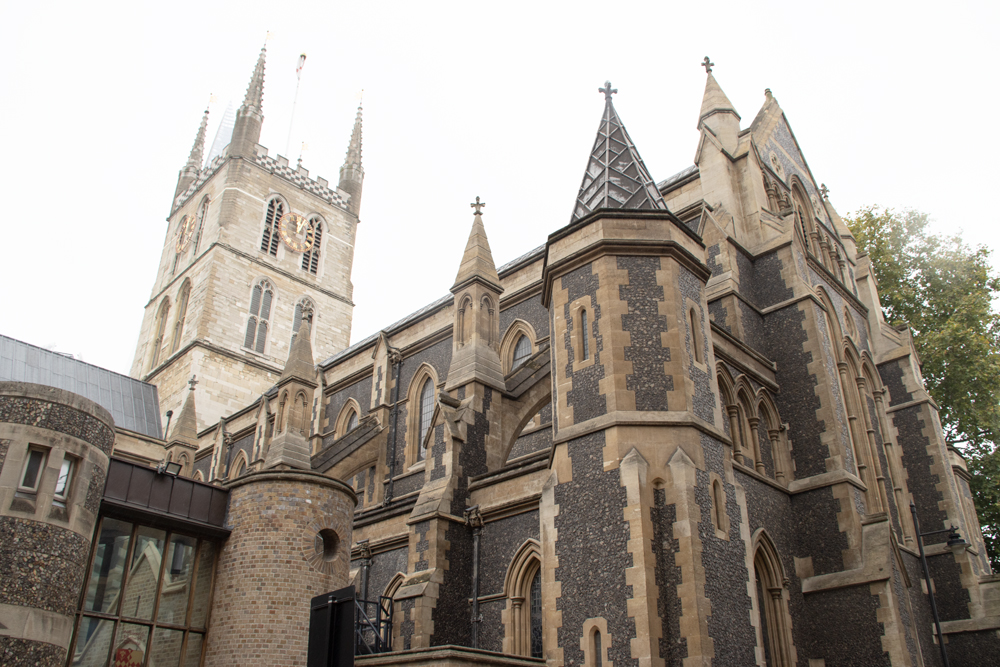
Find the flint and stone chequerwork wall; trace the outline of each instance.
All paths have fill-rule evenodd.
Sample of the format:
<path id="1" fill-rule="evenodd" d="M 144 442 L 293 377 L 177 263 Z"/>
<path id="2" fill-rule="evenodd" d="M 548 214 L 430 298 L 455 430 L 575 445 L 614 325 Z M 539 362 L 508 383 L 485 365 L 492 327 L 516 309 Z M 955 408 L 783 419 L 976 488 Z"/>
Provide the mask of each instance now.
<path id="1" fill-rule="evenodd" d="M 952 664 L 991 665 L 1000 651 L 1000 578 L 989 568 L 961 454 L 944 440 L 935 405 L 925 389 L 909 331 L 885 323 L 870 264 L 810 171 L 784 114 L 771 93 L 747 128 L 709 72 L 701 111 L 695 164 L 659 183 L 652 181 L 605 88 L 605 111 L 570 225 L 555 225 L 545 244 L 497 269 L 479 203 L 452 293 L 348 348 L 351 311 L 351 265 L 360 196 L 360 112 L 338 189 L 268 157 L 258 145 L 260 114 L 249 91 L 230 153 L 177 187 L 170 229 L 209 198 L 196 250 L 178 257 L 169 231 L 132 371 L 159 384 L 164 408 L 180 413 L 166 449 L 193 455 L 185 474 L 230 488 L 227 529 L 216 569 L 204 664 L 305 664 L 310 597 L 353 583 L 360 597 L 392 609 L 389 654 L 358 658 L 358 664 L 548 665 L 552 667 L 940 665 L 927 592 L 934 590 Z M 68 395 L 0 384 L 0 522 L 6 532 L 0 554 L 25 574 L 0 591 L 0 646 L 26 663 L 63 661 L 82 579 L 114 433 L 109 417 Z M 330 242 L 319 273 L 306 275 L 284 245 L 275 257 L 258 250 L 267 202 L 275 194 L 294 212 L 320 213 Z M 273 288 L 273 325 L 263 354 L 242 347 L 251 289 L 263 277 Z M 47 494 L 64 451 L 80 460 L 73 505 L 62 509 Z M 931 582 L 922 577 L 911 501 L 926 532 L 956 526 L 967 543 L 949 549 L 945 532 L 926 538 Z M 17 489 L 33 444 L 51 452 L 35 496 Z M 184 319 L 173 309 L 159 335 L 157 315 L 166 296 L 175 302 L 191 280 Z M 315 308 L 296 333 L 294 306 L 306 294 Z M 250 89 L 262 87 L 263 53 Z M 29 596 L 21 586 L 42 577 Z"/>

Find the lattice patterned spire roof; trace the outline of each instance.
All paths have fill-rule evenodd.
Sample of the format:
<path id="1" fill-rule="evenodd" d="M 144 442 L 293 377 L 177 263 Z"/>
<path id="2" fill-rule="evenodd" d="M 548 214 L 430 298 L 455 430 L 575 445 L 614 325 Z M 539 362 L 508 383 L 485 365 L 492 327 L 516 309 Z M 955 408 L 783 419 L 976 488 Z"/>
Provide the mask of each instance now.
<path id="1" fill-rule="evenodd" d="M 605 87 L 598 90 L 605 94 L 606 102 L 603 116 L 577 199 L 571 222 L 581 219 L 596 210 L 604 208 L 625 209 L 668 210 L 665 203 L 614 108 L 611 97 L 617 90 L 611 88 L 610 82 L 606 82 Z"/>
<path id="2" fill-rule="evenodd" d="M 262 111 L 262 101 L 266 52 L 266 43 L 262 48 L 253 74 L 247 90 L 243 104 L 243 108 L 253 108 L 260 112 Z"/>

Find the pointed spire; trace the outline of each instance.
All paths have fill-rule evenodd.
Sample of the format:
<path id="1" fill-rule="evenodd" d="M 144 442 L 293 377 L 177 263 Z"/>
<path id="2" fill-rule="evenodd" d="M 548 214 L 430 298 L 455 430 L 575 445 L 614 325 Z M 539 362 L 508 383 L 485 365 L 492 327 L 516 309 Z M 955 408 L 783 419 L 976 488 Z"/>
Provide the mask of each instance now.
<path id="1" fill-rule="evenodd" d="M 198 131 L 188 159 L 184 167 L 180 170 L 174 196 L 175 199 L 188 188 L 191 183 L 194 182 L 202 166 L 202 161 L 204 152 L 205 138 L 209 112 L 207 108 L 203 115 L 200 126 Z"/>
<path id="2" fill-rule="evenodd" d="M 725 94 L 712 73 L 712 64 L 706 56 L 704 64 L 708 73 L 698 123 L 698 129 L 706 128 L 714 135 L 725 150 L 731 155 L 736 153 L 739 141 L 740 125 L 741 118 L 734 106 Z"/>
<path id="3" fill-rule="evenodd" d="M 242 105 L 238 109 L 232 133 L 232 137 L 228 151 L 230 157 L 245 157 L 252 158 L 256 152 L 256 145 L 259 140 L 263 120 L 262 105 L 266 48 L 266 44 L 262 48 Z"/>
<path id="4" fill-rule="evenodd" d="M 243 108 L 253 108 L 262 114 L 262 103 L 264 76 L 266 53 L 266 42 L 261 50 L 250 82 L 246 92 L 243 104 Z"/>
<path id="5" fill-rule="evenodd" d="M 699 124 L 709 116 L 719 113 L 731 113 L 739 120 L 740 116 L 732 103 L 723 91 L 712 73 L 708 72 L 699 119 Z"/>
<path id="6" fill-rule="evenodd" d="M 608 81 L 599 91 L 605 94 L 606 103 L 602 119 L 577 199 L 571 222 L 581 219 L 596 210 L 604 208 L 627 209 L 668 210 L 663 199 L 630 138 L 613 105 L 611 95 L 617 92 Z"/>
<path id="7" fill-rule="evenodd" d="M 340 170 L 340 177 L 339 188 L 350 194 L 349 207 L 355 216 L 359 215 L 361 195 L 364 177 L 364 170 L 362 164 L 362 108 L 359 104 L 350 142 L 344 164 Z"/>
<path id="8" fill-rule="evenodd" d="M 200 171 L 203 162 L 206 134 L 209 115 L 209 110 L 206 108 L 194 143 L 191 150 L 186 167 L 190 167 Z"/>
<path id="9" fill-rule="evenodd" d="M 342 170 L 351 168 L 359 170 L 363 175 L 362 158 L 362 118 L 363 108 L 359 105 L 345 161 Z"/>
<path id="10" fill-rule="evenodd" d="M 180 413 L 173 427 L 168 439 L 168 442 L 178 441 L 195 446 L 198 444 L 197 421 L 195 402 L 195 386 L 198 382 L 196 376 L 192 376 L 191 380 L 189 380 L 189 393 L 186 398 Z"/>
<path id="11" fill-rule="evenodd" d="M 294 377 L 311 382 L 315 380 L 316 373 L 311 345 L 311 314 L 303 313 L 301 323 L 291 346 L 290 353 L 280 380 Z"/>
<path id="12" fill-rule="evenodd" d="M 478 279 L 484 281 L 494 288 L 502 291 L 501 285 L 492 255 L 482 219 L 482 213 L 481 208 L 485 206 L 477 195 L 475 204 L 469 205 L 475 209 L 474 219 L 467 244 L 452 291 L 455 292 L 472 280 Z"/>

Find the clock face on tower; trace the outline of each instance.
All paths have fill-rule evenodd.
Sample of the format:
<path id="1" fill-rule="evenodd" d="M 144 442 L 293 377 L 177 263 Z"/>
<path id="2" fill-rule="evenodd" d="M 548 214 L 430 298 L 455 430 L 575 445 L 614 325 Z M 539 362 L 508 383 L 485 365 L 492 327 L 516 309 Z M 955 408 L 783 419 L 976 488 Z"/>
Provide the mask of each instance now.
<path id="1" fill-rule="evenodd" d="M 301 253 L 310 249 L 313 243 L 312 235 L 308 235 L 308 225 L 306 220 L 303 216 L 292 213 L 287 213 L 280 218 L 279 225 L 279 230 L 282 241 L 293 251 Z"/>
<path id="2" fill-rule="evenodd" d="M 194 231 L 195 219 L 193 216 L 185 215 L 182 219 L 177 231 L 175 249 L 177 253 L 181 253 L 185 251 L 189 244 Z"/>

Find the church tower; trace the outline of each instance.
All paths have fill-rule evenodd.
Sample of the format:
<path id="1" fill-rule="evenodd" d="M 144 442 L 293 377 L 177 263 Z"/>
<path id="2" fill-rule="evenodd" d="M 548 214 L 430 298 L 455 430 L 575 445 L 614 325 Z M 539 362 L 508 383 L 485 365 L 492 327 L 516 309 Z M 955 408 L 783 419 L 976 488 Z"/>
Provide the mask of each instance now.
<path id="1" fill-rule="evenodd" d="M 304 330 L 319 361 L 348 346 L 353 312 L 351 273 L 364 171 L 361 162 L 362 110 L 358 111 L 338 186 L 311 175 L 301 164 L 290 166 L 285 156 L 270 157 L 260 140 L 266 47 L 261 50 L 242 104 L 237 112 L 228 148 L 203 165 L 208 114 L 206 110 L 187 162 L 181 170 L 170 209 L 160 263 L 136 347 L 131 375 L 157 385 L 162 409 L 180 412 L 186 399 L 188 379 L 197 374 L 198 431 L 249 404 L 279 381 L 303 318 L 312 323 Z"/>

